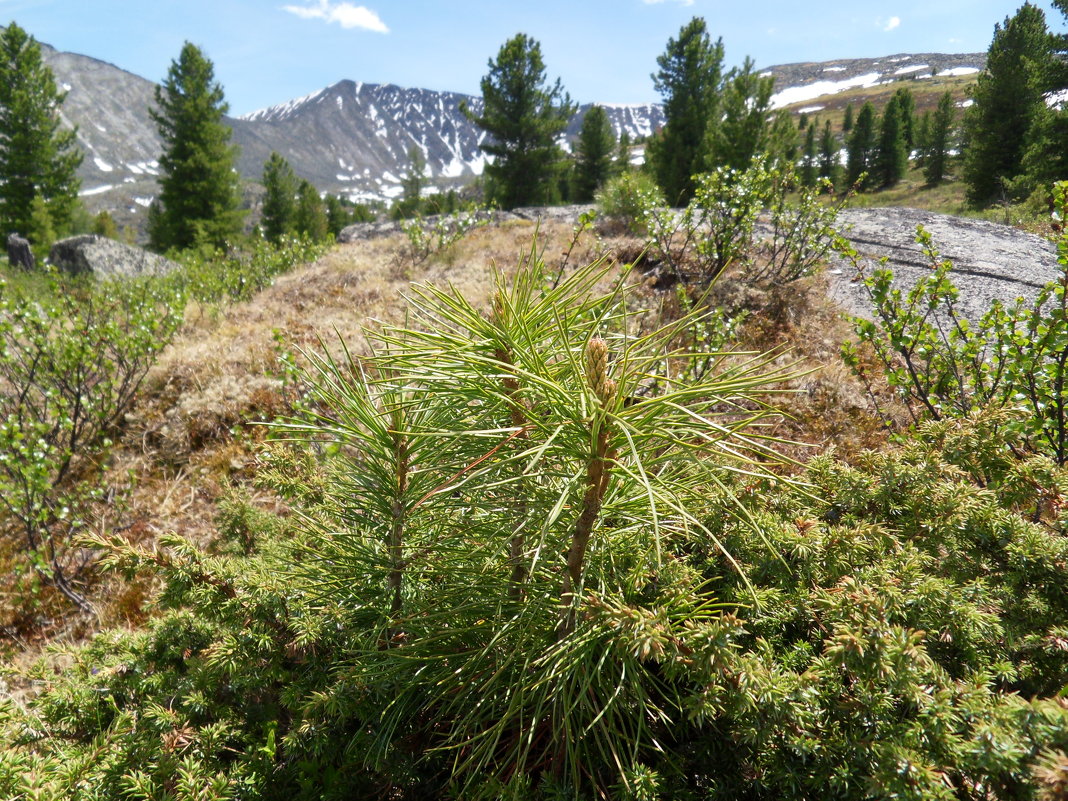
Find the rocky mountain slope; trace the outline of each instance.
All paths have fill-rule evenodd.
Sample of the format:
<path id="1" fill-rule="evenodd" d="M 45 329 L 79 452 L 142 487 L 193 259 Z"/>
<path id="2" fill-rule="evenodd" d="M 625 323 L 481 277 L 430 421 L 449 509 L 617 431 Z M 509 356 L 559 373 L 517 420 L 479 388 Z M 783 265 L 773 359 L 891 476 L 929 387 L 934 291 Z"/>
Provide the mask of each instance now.
<path id="1" fill-rule="evenodd" d="M 477 112 L 481 99 L 456 93 L 343 81 L 300 99 L 227 120 L 234 131 L 233 142 L 240 147 L 239 172 L 255 182 L 272 150 L 288 158 L 298 175 L 311 181 L 322 191 L 344 194 L 357 200 L 386 199 L 398 196 L 412 146 L 422 150 L 431 184 L 442 188 L 466 182 L 481 173 L 485 162 L 479 146 L 484 134 L 460 112 L 464 102 Z M 68 123 L 79 126 L 79 140 L 87 155 L 81 168 L 83 194 L 90 209 L 109 208 L 123 222 L 136 224 L 156 193 L 160 142 L 148 110 L 153 106 L 154 83 L 89 56 L 59 52 L 43 44 L 44 58 L 68 93 L 62 112 Z M 858 87 L 886 87 L 904 79 L 936 83 L 943 78 L 974 73 L 983 66 L 983 54 L 950 55 L 924 54 L 775 66 L 764 71 L 776 78 L 776 105 L 797 111 L 836 96 L 847 96 Z M 664 123 L 660 105 L 605 105 L 617 134 L 627 131 L 633 139 L 647 136 Z M 568 129 L 568 137 L 576 136 L 589 105 L 581 108 Z"/>

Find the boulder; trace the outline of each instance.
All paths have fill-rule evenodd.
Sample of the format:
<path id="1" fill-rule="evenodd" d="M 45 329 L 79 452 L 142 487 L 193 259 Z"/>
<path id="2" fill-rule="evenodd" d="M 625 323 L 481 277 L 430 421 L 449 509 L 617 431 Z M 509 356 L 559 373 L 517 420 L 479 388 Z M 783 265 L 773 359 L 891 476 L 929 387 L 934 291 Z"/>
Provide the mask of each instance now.
<path id="1" fill-rule="evenodd" d="M 159 255 L 94 234 L 71 237 L 58 241 L 51 248 L 49 261 L 59 269 L 73 275 L 90 273 L 98 277 L 134 277 L 146 275 L 162 275 L 176 269 L 179 265 Z"/>
<path id="2" fill-rule="evenodd" d="M 29 241 L 15 233 L 11 233 L 8 237 L 7 242 L 7 252 L 9 263 L 11 267 L 19 267 L 25 270 L 33 270 L 36 265 L 36 260 L 31 248 Z"/>

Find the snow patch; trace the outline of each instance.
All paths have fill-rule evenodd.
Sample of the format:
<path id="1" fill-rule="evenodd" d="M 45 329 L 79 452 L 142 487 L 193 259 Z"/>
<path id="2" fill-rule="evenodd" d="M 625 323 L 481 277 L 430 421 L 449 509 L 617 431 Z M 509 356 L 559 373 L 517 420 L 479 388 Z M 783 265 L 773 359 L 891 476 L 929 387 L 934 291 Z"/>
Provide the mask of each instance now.
<path id="1" fill-rule="evenodd" d="M 878 84 L 881 77 L 881 73 L 869 73 L 840 81 L 819 81 L 802 86 L 790 87 L 773 95 L 771 101 L 772 108 L 781 108 L 796 103 L 814 99 L 827 95 L 835 94 L 853 88 L 862 87 L 869 88 Z"/>
<path id="2" fill-rule="evenodd" d="M 104 127 L 96 123 L 93 123 L 94 127 L 100 132 L 103 133 L 107 133 L 107 129 Z"/>
<path id="3" fill-rule="evenodd" d="M 956 67 L 939 72 L 937 77 L 954 77 L 975 74 L 980 72 L 979 68 L 969 67 Z"/>
<path id="4" fill-rule="evenodd" d="M 903 67 L 897 70 L 892 74 L 896 75 L 905 75 L 911 73 L 930 69 L 930 65 L 923 64 L 913 66 Z"/>
<path id="5" fill-rule="evenodd" d="M 957 108 L 968 108 L 974 105 L 975 103 L 974 99 L 969 99 L 956 103 Z"/>
<path id="6" fill-rule="evenodd" d="M 343 110 L 343 98 L 339 95 L 336 99 L 336 103 L 339 111 Z"/>
<path id="7" fill-rule="evenodd" d="M 115 185 L 104 185 L 80 191 L 79 196 L 83 197 L 105 193 L 113 189 Z"/>
<path id="8" fill-rule="evenodd" d="M 304 105 L 321 98 L 328 90 L 324 88 L 300 98 L 289 101 L 285 103 L 257 110 L 239 117 L 239 119 L 250 121 L 276 121 L 284 119 Z"/>
<path id="9" fill-rule="evenodd" d="M 134 197 L 133 199 L 135 203 L 145 208 L 147 208 L 152 204 L 154 197 Z"/>
<path id="10" fill-rule="evenodd" d="M 841 66 L 831 66 L 823 68 L 822 72 L 826 73 L 827 72 L 844 72 L 848 68 Z"/>
<path id="11" fill-rule="evenodd" d="M 1045 96 L 1045 100 L 1048 107 L 1055 109 L 1060 109 L 1068 105 L 1068 88 L 1060 91 L 1048 94 Z"/>
<path id="12" fill-rule="evenodd" d="M 821 111 L 827 107 L 823 105 L 815 105 L 813 106 L 809 106 L 796 110 L 800 113 L 806 114 Z"/>
<path id="13" fill-rule="evenodd" d="M 114 170 L 113 166 L 108 163 L 102 159 L 98 157 L 94 156 L 94 162 L 98 169 L 104 172 L 110 172 Z"/>

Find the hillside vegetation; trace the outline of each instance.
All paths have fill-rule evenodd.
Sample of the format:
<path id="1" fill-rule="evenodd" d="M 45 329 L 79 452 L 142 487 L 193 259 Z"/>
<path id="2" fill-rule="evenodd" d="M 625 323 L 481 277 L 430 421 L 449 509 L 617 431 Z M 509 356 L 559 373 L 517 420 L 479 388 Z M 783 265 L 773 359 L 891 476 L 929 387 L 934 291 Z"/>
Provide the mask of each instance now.
<path id="1" fill-rule="evenodd" d="M 207 56 L 187 42 L 157 94 L 162 196 L 151 206 L 151 240 L 178 261 L 171 273 L 117 281 L 9 265 L 0 284 L 0 799 L 165 800 L 490 799 L 1063 801 L 1068 795 L 1068 185 L 1058 159 L 1067 112 L 1046 96 L 1068 78 L 1042 13 L 1028 3 L 997 33 L 964 123 L 968 149 L 955 156 L 957 103 L 944 91 L 929 115 L 898 85 L 880 110 L 870 101 L 840 123 L 795 120 L 772 104 L 773 80 L 748 60 L 730 70 L 704 19 L 691 19 L 656 60 L 666 125 L 644 144 L 647 166 L 632 168 L 632 142 L 616 140 L 604 110 L 585 115 L 574 155 L 557 141 L 574 109 L 560 82 L 548 82 L 540 44 L 522 33 L 504 43 L 482 82 L 483 106 L 462 112 L 486 133 L 493 160 L 474 194 L 425 197 L 418 150 L 389 224 L 318 191 L 275 152 L 265 165 L 263 227 L 244 232 L 224 97 Z M 961 303 L 970 264 L 957 271 L 922 225 L 895 256 L 916 278 L 907 287 L 837 230 L 851 201 L 955 203 L 962 184 L 975 208 L 1013 196 L 1056 245 L 1017 302 Z M 12 23 L 0 38 L 23 62 L 0 106 L 36 105 L 35 162 L 55 160 L 60 96 L 33 40 Z M 77 183 L 60 170 L 53 186 L 0 181 L 5 220 L 27 220 L 36 249 L 77 224 Z M 853 320 L 827 301 L 827 265 L 864 294 Z M 597 205 L 508 212 L 487 208 L 590 200 Z"/>
<path id="2" fill-rule="evenodd" d="M 407 235 L 342 246 L 255 292 L 225 293 L 185 278 L 181 323 L 148 372 L 106 449 L 98 492 L 79 510 L 82 525 L 47 529 L 78 554 L 93 555 L 71 584 L 96 614 L 75 616 L 53 582 L 20 581 L 5 590 L 11 661 L 0 706 L 0 790 L 12 798 L 553 797 L 712 798 L 1062 798 L 1068 748 L 1064 503 L 1067 483 L 1038 412 L 979 392 L 985 372 L 972 340 L 939 340 L 920 309 L 952 296 L 943 273 L 913 300 L 884 300 L 903 315 L 865 329 L 843 363 L 837 344 L 849 335 L 807 271 L 753 285 L 775 254 L 747 241 L 710 286 L 707 257 L 678 237 L 636 239 L 585 219 L 578 224 L 480 226 L 418 260 Z M 928 365 L 967 379 L 956 394 L 940 373 L 925 390 L 895 366 L 917 341 Z M 1041 350 L 1032 366 L 1006 360 L 1006 381 L 1053 374 Z M 14 548 L 8 575 L 43 575 Z M 1047 336 L 1054 355 L 1065 322 L 1054 313 Z M 699 189 L 694 208 L 715 209 L 711 186 Z M 43 635 L 67 645 L 41 653 L 32 644 Z M 187 275 L 226 277 L 204 262 Z M 942 392 L 935 416 L 916 406 Z M 910 407 L 925 422 L 908 430 Z"/>

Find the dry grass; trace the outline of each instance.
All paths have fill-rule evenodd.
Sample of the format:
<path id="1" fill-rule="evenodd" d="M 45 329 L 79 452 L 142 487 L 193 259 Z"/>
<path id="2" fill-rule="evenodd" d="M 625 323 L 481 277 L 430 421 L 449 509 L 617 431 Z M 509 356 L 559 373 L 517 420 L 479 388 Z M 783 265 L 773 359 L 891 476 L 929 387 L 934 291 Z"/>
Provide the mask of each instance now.
<path id="1" fill-rule="evenodd" d="M 174 532 L 207 547 L 220 537 L 215 522 L 218 502 L 231 486 L 251 487 L 265 428 L 252 423 L 286 414 L 293 390 L 284 383 L 281 354 L 339 348 L 339 338 L 356 354 L 366 351 L 365 328 L 405 321 L 405 298 L 412 281 L 450 284 L 473 304 L 489 310 L 494 269 L 509 273 L 530 250 L 536 231 L 538 251 L 551 272 L 562 263 L 572 237 L 571 225 L 550 222 L 539 227 L 521 222 L 477 229 L 441 257 L 414 270 L 402 260 L 403 236 L 336 247 L 317 262 L 283 275 L 251 301 L 215 310 L 196 310 L 147 377 L 120 444 L 112 451 L 106 475 L 122 504 L 100 504 L 94 526 L 122 533 L 130 541 L 151 545 L 163 532 Z M 841 364 L 837 347 L 850 331 L 815 279 L 781 292 L 758 292 L 739 280 L 727 278 L 717 290 L 722 301 L 754 310 L 744 330 L 742 348 L 783 349 L 783 359 L 797 359 L 813 371 L 796 382 L 797 394 L 783 396 L 788 415 L 775 434 L 815 445 L 791 453 L 801 460 L 832 444 L 846 455 L 884 442 L 886 431 L 862 388 Z M 42 637 L 76 641 L 100 626 L 135 626 L 143 621 L 153 588 L 145 582 L 125 583 L 111 576 L 94 578 L 88 593 L 98 609 L 98 618 L 70 621 L 55 598 L 36 619 L 6 622 L 22 633 L 17 648 L 30 652 Z M 587 232 L 572 252 L 569 263 L 579 266 L 606 253 L 630 260 L 642 250 L 639 242 Z M 638 302 L 661 313 L 671 310 L 675 291 L 659 292 L 645 287 Z M 259 504 L 280 509 L 276 499 L 259 495 Z"/>

